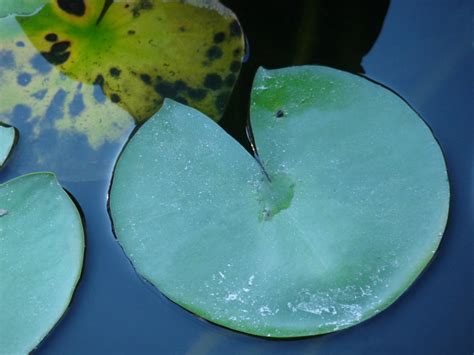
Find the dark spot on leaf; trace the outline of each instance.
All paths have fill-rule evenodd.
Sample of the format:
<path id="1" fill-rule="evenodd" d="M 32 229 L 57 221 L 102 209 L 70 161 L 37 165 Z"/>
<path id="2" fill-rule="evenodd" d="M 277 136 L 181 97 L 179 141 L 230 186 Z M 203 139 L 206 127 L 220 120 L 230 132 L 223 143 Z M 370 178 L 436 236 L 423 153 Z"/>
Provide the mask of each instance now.
<path id="1" fill-rule="evenodd" d="M 164 81 L 155 85 L 155 90 L 161 97 L 166 98 L 170 98 L 172 99 L 176 97 L 178 92 L 177 91 L 176 86 L 171 83 Z"/>
<path id="2" fill-rule="evenodd" d="M 234 57 L 237 57 L 241 55 L 242 51 L 242 49 L 241 48 L 237 48 L 235 49 L 234 49 L 233 53 Z"/>
<path id="3" fill-rule="evenodd" d="M 229 27 L 231 36 L 238 37 L 242 35 L 242 30 L 238 21 L 234 20 L 230 25 Z"/>
<path id="4" fill-rule="evenodd" d="M 32 67 L 40 73 L 42 74 L 46 74 L 50 72 L 52 68 L 51 64 L 40 54 L 36 54 L 30 61 Z"/>
<path id="5" fill-rule="evenodd" d="M 188 86 L 185 81 L 181 80 L 177 80 L 174 85 L 177 91 L 182 91 L 187 90 Z"/>
<path id="6" fill-rule="evenodd" d="M 15 122 L 20 122 L 28 120 L 31 116 L 32 115 L 32 111 L 30 107 L 26 105 L 22 104 L 17 104 L 13 109 L 12 111 L 11 118 L 13 124 L 15 124 Z"/>
<path id="7" fill-rule="evenodd" d="M 70 47 L 71 43 L 72 42 L 66 41 L 61 41 L 63 42 L 58 42 L 52 45 L 52 46 L 49 52 L 43 52 L 41 53 L 48 62 L 54 65 L 60 65 L 64 63 L 68 60 L 70 56 L 70 52 L 66 52 L 66 50 Z"/>
<path id="8" fill-rule="evenodd" d="M 94 84 L 93 95 L 97 103 L 103 103 L 106 101 L 106 97 L 103 90 L 103 86 L 105 82 L 104 77 L 100 74 L 99 74 L 94 81 Z"/>
<path id="9" fill-rule="evenodd" d="M 212 90 L 217 90 L 221 88 L 223 84 L 223 80 L 222 79 L 219 75 L 215 73 L 212 73 L 207 75 L 204 81 L 204 86 Z"/>
<path id="10" fill-rule="evenodd" d="M 85 108 L 85 106 L 83 98 L 83 94 L 79 92 L 77 92 L 69 105 L 69 112 L 72 117 L 76 117 L 76 116 L 80 115 Z"/>
<path id="11" fill-rule="evenodd" d="M 141 73 L 140 78 L 145 84 L 150 85 L 151 85 L 152 81 L 151 80 L 151 76 L 147 74 L 142 74 Z"/>
<path id="12" fill-rule="evenodd" d="M 206 53 L 207 58 L 212 61 L 218 59 L 222 57 L 223 53 L 221 48 L 217 46 L 212 46 L 211 49 L 210 47 Z"/>
<path id="13" fill-rule="evenodd" d="M 27 86 L 31 81 L 32 77 L 30 74 L 26 73 L 20 73 L 17 77 L 17 83 L 21 86 Z"/>
<path id="14" fill-rule="evenodd" d="M 142 10 L 148 10 L 153 8 L 153 4 L 151 0 L 139 0 L 137 4 L 131 10 L 134 17 L 136 17 L 140 16 Z"/>
<path id="15" fill-rule="evenodd" d="M 230 66 L 230 68 L 229 66 L 230 71 L 235 73 L 239 72 L 239 71 L 241 67 L 241 63 L 238 61 L 233 61 Z"/>
<path id="16" fill-rule="evenodd" d="M 121 71 L 120 69 L 114 67 L 110 69 L 110 73 L 112 77 L 116 78 L 120 77 Z"/>
<path id="17" fill-rule="evenodd" d="M 133 30 L 129 30 L 128 33 L 128 35 L 134 35 L 137 33 Z"/>
<path id="18" fill-rule="evenodd" d="M 229 74 L 225 79 L 224 81 L 226 86 L 231 87 L 233 86 L 236 80 L 236 76 L 233 74 Z"/>
<path id="19" fill-rule="evenodd" d="M 65 102 L 67 95 L 66 91 L 62 89 L 59 89 L 56 93 L 47 109 L 45 116 L 46 120 L 54 120 L 62 118 L 64 115 L 64 108 Z"/>
<path id="20" fill-rule="evenodd" d="M 58 54 L 51 55 L 53 54 L 46 52 L 42 52 L 43 55 L 47 61 L 54 65 L 59 65 L 64 63 L 69 59 L 70 53 L 71 52 L 67 52 Z"/>
<path id="21" fill-rule="evenodd" d="M 0 68 L 11 69 L 15 67 L 16 66 L 15 62 L 15 58 L 13 52 L 11 51 L 2 50 L 1 52 L 0 50 Z"/>
<path id="22" fill-rule="evenodd" d="M 84 1 L 85 0 L 57 0 L 57 3 L 59 7 L 60 8 L 67 13 L 71 15 L 77 16 L 79 17 L 84 15 L 85 13 L 86 7 Z"/>
<path id="23" fill-rule="evenodd" d="M 110 100 L 114 103 L 117 103 L 121 101 L 121 99 L 119 95 L 117 94 L 112 94 L 110 98 L 112 99 Z"/>
<path id="24" fill-rule="evenodd" d="M 103 86 L 105 82 L 104 77 L 100 74 L 98 75 L 97 75 L 96 79 L 95 79 L 93 84 L 96 85 Z"/>
<path id="25" fill-rule="evenodd" d="M 46 35 L 45 38 L 48 42 L 55 42 L 59 39 L 58 38 L 57 34 L 53 33 L 50 33 Z"/>
<path id="26" fill-rule="evenodd" d="M 50 52 L 55 53 L 59 53 L 64 52 L 70 47 L 71 43 L 70 41 L 62 41 L 52 45 Z"/>
<path id="27" fill-rule="evenodd" d="M 191 99 L 197 101 L 202 101 L 207 96 L 207 92 L 205 89 L 201 89 L 189 88 L 188 90 L 188 94 Z"/>
<path id="28" fill-rule="evenodd" d="M 281 118 L 285 116 L 285 114 L 283 110 L 278 110 L 275 115 L 277 118 Z"/>
<path id="29" fill-rule="evenodd" d="M 186 30 L 185 26 L 180 26 L 179 29 L 180 32 L 186 32 Z"/>
<path id="30" fill-rule="evenodd" d="M 19 42 L 16 42 L 16 46 L 19 47 L 25 47 L 25 43 L 21 41 L 17 41 Z"/>
<path id="31" fill-rule="evenodd" d="M 225 92 L 220 94 L 216 97 L 215 103 L 216 107 L 219 112 L 223 112 L 224 111 L 228 101 L 229 96 L 229 92 Z"/>
<path id="32" fill-rule="evenodd" d="M 44 89 L 40 90 L 32 94 L 32 98 L 33 97 L 38 100 L 42 100 L 46 95 L 48 91 L 48 89 Z"/>
<path id="33" fill-rule="evenodd" d="M 214 43 L 218 44 L 223 42 L 224 41 L 226 36 L 224 32 L 219 32 L 214 35 Z"/>

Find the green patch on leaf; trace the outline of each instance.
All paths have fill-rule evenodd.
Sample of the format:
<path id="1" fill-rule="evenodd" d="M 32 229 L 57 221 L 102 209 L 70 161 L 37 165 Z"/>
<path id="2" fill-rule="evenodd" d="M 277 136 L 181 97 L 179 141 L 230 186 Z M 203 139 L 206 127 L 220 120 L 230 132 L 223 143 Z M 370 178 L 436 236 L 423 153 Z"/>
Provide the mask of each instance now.
<path id="1" fill-rule="evenodd" d="M 428 127 L 405 102 L 388 90 L 363 78 L 329 68 L 310 66 L 258 72 L 252 94 L 251 121 L 262 166 L 219 127 L 198 111 L 171 101 L 136 133 L 124 150 L 117 164 L 110 197 L 110 209 L 117 237 L 138 272 L 175 302 L 198 315 L 218 324 L 247 333 L 271 337 L 296 337 L 326 333 L 349 327 L 375 315 L 393 303 L 421 273 L 437 249 L 446 223 L 449 200 L 449 188 L 443 156 Z"/>
<path id="2" fill-rule="evenodd" d="M 3 354 L 23 354 L 31 352 L 56 324 L 68 307 L 81 273 L 84 253 L 84 234 L 80 215 L 73 203 L 52 174 L 38 173 L 23 176 L 0 185 L 0 335 L 0 349 Z"/>
<path id="3" fill-rule="evenodd" d="M 17 139 L 17 133 L 15 127 L 5 126 L 0 123 L 0 168 L 2 168 L 8 159 L 11 153 Z"/>

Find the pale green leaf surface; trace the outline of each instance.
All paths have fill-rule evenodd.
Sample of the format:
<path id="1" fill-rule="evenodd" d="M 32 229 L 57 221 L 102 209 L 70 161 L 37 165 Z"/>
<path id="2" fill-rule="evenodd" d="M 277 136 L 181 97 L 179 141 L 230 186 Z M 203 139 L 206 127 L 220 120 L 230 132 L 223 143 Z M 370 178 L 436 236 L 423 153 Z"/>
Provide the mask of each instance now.
<path id="1" fill-rule="evenodd" d="M 36 347 L 54 326 L 66 310 L 70 302 L 81 273 L 84 251 L 84 234 L 80 215 L 74 204 L 59 184 L 54 175 L 46 173 L 37 173 L 19 177 L 0 186 L 0 354 L 26 354 Z"/>
<path id="2" fill-rule="evenodd" d="M 16 132 L 15 128 L 0 125 L 0 168 L 2 168 L 10 155 L 11 152 L 15 143 L 16 137 Z"/>
<path id="3" fill-rule="evenodd" d="M 138 272 L 176 303 L 213 322 L 240 331 L 269 337 L 293 337 L 327 333 L 356 324 L 378 313 L 396 300 L 417 277 L 436 251 L 446 223 L 449 200 L 449 189 L 445 164 L 439 147 L 427 126 L 409 106 L 389 90 L 360 77 L 324 67 L 301 67 L 272 71 L 260 70 L 254 84 L 251 115 L 258 150 L 272 182 L 267 181 L 255 160 L 220 128 L 202 114 L 190 108 L 169 101 L 162 110 L 139 130 L 126 147 L 117 165 L 110 195 L 111 214 L 118 239 Z"/>
<path id="4" fill-rule="evenodd" d="M 0 0 L 0 18 L 5 17 L 12 14 L 19 15 L 28 15 L 33 13 L 40 8 L 40 7 L 49 0 Z"/>

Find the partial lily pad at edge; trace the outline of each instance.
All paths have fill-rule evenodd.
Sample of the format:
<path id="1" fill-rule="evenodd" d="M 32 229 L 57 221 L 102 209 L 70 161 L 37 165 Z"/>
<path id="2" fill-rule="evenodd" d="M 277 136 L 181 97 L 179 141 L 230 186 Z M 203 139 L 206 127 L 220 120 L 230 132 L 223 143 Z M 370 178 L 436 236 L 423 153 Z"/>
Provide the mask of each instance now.
<path id="1" fill-rule="evenodd" d="M 49 173 L 34 173 L 17 178 L 0 186 L 0 310 L 0 352 L 7 354 L 25 354 L 33 350 L 52 329 L 67 309 L 81 274 L 84 254 L 84 234 L 81 217 L 75 205 L 59 184 L 54 175 Z"/>
<path id="2" fill-rule="evenodd" d="M 48 0 L 2 0 L 0 3 L 0 18 L 5 17 L 11 15 L 28 15 L 32 14 L 36 11 L 41 8 L 41 6 L 45 4 Z"/>
<path id="3" fill-rule="evenodd" d="M 4 166 L 10 155 L 17 139 L 17 132 L 15 128 L 10 126 L 7 126 L 0 124 L 0 170 Z"/>
<path id="4" fill-rule="evenodd" d="M 355 325 L 377 314 L 394 302 L 417 278 L 437 250 L 446 224 L 449 206 L 449 185 L 443 155 L 429 128 L 406 103 L 392 92 L 364 78 L 325 67 L 308 66 L 258 72 L 253 86 L 251 118 L 257 148 L 266 173 L 252 156 L 207 117 L 194 109 L 170 101 L 131 138 L 117 164 L 110 194 L 110 212 L 119 242 L 139 273 L 173 301 L 205 319 L 235 330 L 266 337 L 298 337 L 328 333 Z"/>

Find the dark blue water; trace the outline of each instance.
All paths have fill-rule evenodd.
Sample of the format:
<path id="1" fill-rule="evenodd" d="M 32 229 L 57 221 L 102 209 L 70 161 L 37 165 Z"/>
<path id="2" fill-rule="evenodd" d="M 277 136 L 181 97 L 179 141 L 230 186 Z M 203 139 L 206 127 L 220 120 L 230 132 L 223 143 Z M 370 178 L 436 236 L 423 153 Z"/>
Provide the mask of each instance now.
<path id="1" fill-rule="evenodd" d="M 364 354 L 472 354 L 474 350 L 474 292 L 473 288 L 474 214 L 474 167 L 473 85 L 474 81 L 473 23 L 474 7 L 471 1 L 441 0 L 399 1 L 391 2 L 378 38 L 360 63 L 367 76 L 391 88 L 407 100 L 430 125 L 446 156 L 452 191 L 451 209 L 448 226 L 440 250 L 420 279 L 393 305 L 379 315 L 355 327 L 329 335 L 289 341 L 272 341 L 233 332 L 199 319 L 171 302 L 137 276 L 112 234 L 106 204 L 109 179 L 90 182 L 62 182 L 75 197 L 83 210 L 87 226 L 87 249 L 83 276 L 69 310 L 54 331 L 40 346 L 35 354 L 78 354 Z M 10 178 L 12 173 L 7 170 L 0 174 L 1 181 Z"/>

